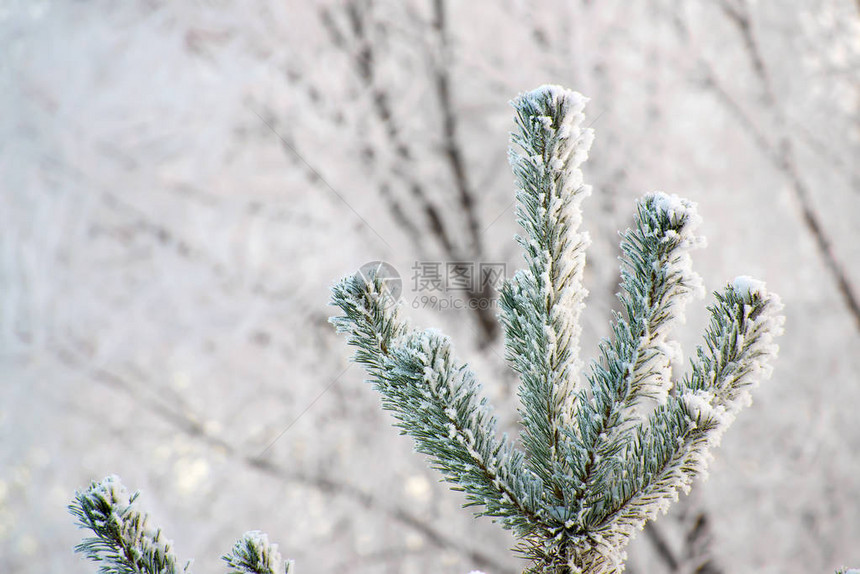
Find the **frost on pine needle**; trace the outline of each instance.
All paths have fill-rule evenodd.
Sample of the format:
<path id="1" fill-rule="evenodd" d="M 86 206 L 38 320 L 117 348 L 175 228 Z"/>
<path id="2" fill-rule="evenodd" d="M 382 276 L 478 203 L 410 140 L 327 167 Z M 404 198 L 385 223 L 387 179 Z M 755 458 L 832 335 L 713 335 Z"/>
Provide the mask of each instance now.
<path id="1" fill-rule="evenodd" d="M 648 521 L 664 510 L 704 472 L 713 447 L 741 407 L 749 403 L 749 389 L 768 374 L 777 350 L 773 339 L 782 331 L 781 303 L 761 282 L 741 276 L 716 295 L 709 327 L 685 377 L 673 379 L 673 370 L 682 368 L 680 347 L 670 330 L 683 319 L 686 302 L 705 293 L 700 278 L 692 271 L 690 251 L 705 244 L 696 231 L 701 220 L 693 203 L 672 194 L 650 193 L 637 203 L 633 226 L 621 234 L 620 311 L 611 318 L 611 336 L 601 343 L 598 358 L 585 370 L 579 358 L 580 317 L 586 293 L 582 281 L 588 235 L 579 230 L 582 219 L 581 202 L 591 193 L 580 171 L 594 135 L 584 125 L 585 97 L 557 86 L 545 86 L 514 99 L 517 125 L 509 155 L 516 182 L 517 218 L 524 234 L 516 238 L 524 251 L 525 265 L 500 289 L 500 319 L 505 331 L 506 358 L 520 377 L 521 447 L 496 434 L 496 421 L 470 369 L 454 360 L 449 339 L 435 331 L 413 331 L 398 317 L 398 307 L 384 304 L 381 280 L 349 276 L 333 287 L 333 302 L 344 314 L 331 320 L 355 348 L 354 360 L 364 365 L 386 408 L 456 490 L 464 490 L 467 502 L 518 534 L 521 553 L 530 560 L 528 573 L 599 573 L 623 571 L 626 542 Z"/>
<path id="2" fill-rule="evenodd" d="M 378 281 L 367 282 L 357 276 L 350 276 L 338 283 L 333 290 L 333 301 L 346 315 L 332 319 L 338 330 L 347 333 L 350 344 L 357 348 L 353 359 L 364 364 L 376 389 L 381 393 L 383 407 L 393 413 L 398 427 L 415 439 L 417 451 L 431 456 L 433 463 L 457 489 L 465 492 L 469 504 L 483 507 L 481 513 L 499 518 L 504 525 L 524 534 L 540 527 L 540 482 L 523 468 L 524 457 L 505 436 L 496 437 L 497 422 L 485 399 L 479 396 L 480 387 L 469 369 L 454 359 L 448 339 L 435 330 L 411 331 L 398 318 L 396 308 L 384 308 L 379 294 L 381 285 Z"/>
<path id="3" fill-rule="evenodd" d="M 579 318 L 586 294 L 582 281 L 588 235 L 578 229 L 581 223 L 581 202 L 592 190 L 582 182 L 580 166 L 585 160 L 593 138 L 593 131 L 581 127 L 586 98 L 557 86 L 543 86 L 516 99 L 513 104 L 517 111 L 518 130 L 513 136 L 509 157 L 516 179 L 517 219 L 525 234 L 516 238 L 525 250 L 526 267 L 504 284 L 500 296 L 501 319 L 506 332 L 506 357 L 521 379 L 523 443 L 529 451 L 538 453 L 528 461 L 531 471 L 557 490 L 563 485 L 555 483 L 553 466 L 532 463 L 539 460 L 551 460 L 555 466 L 564 466 L 565 461 L 560 455 L 557 428 L 569 424 L 578 374 Z"/>
<path id="4" fill-rule="evenodd" d="M 746 297 L 750 297 L 753 294 L 762 294 L 766 293 L 766 284 L 764 282 L 745 275 L 736 277 L 732 283 L 732 287 L 735 292 Z"/>
<path id="5" fill-rule="evenodd" d="M 136 509 L 134 504 L 140 492 L 129 495 L 117 476 L 113 475 L 94 483 L 84 492 L 77 492 L 68 510 L 78 519 L 78 526 L 92 531 L 96 536 L 86 538 L 75 547 L 75 551 L 83 554 L 89 559 L 99 564 L 99 572 L 105 574 L 173 574 L 179 572 L 190 572 L 190 562 L 183 568 L 179 568 L 172 547 L 172 542 L 164 539 L 160 529 L 150 528 L 148 516 Z"/>
<path id="6" fill-rule="evenodd" d="M 280 554 L 277 550 L 277 545 L 270 544 L 267 535 L 260 531 L 250 531 L 245 533 L 241 539 L 237 541 L 229 554 L 221 557 L 231 569 L 228 574 L 290 574 L 292 562 L 284 562 Z"/>

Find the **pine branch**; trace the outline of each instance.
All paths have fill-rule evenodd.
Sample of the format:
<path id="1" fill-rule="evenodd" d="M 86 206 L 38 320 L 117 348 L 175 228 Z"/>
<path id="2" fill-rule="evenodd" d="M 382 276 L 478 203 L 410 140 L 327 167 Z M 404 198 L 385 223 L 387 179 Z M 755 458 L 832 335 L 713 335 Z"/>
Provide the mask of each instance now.
<path id="1" fill-rule="evenodd" d="M 586 489 L 592 499 L 582 506 L 588 511 L 579 519 L 585 526 L 587 545 L 577 541 L 584 549 L 580 561 L 593 569 L 599 565 L 620 564 L 624 558 L 623 549 L 631 536 L 660 512 L 665 512 L 681 490 L 686 492 L 695 477 L 705 472 L 710 448 L 718 445 L 722 434 L 731 423 L 739 409 L 750 402 L 749 389 L 770 374 L 770 363 L 777 351 L 772 339 L 781 332 L 783 320 L 779 298 L 767 292 L 763 283 L 740 276 L 721 293 L 715 293 L 717 303 L 711 307 L 712 320 L 705 337 L 707 348 L 698 350 L 698 359 L 693 362 L 693 373 L 681 383 L 676 393 L 660 406 L 630 435 L 632 442 L 598 464 L 594 482 Z"/>
<path id="2" fill-rule="evenodd" d="M 772 370 L 770 363 L 776 356 L 778 349 L 774 342 L 775 337 L 782 333 L 784 318 L 781 314 L 783 306 L 778 296 L 767 291 L 764 283 L 741 275 L 721 293 L 715 293 L 716 303 L 710 307 L 711 319 L 705 335 L 705 347 L 697 348 L 697 358 L 692 361 L 692 373 L 680 384 L 683 396 L 695 396 L 700 398 L 706 406 L 724 411 L 728 423 L 741 408 L 751 403 L 750 390 L 761 380 L 770 377 Z"/>
<path id="3" fill-rule="evenodd" d="M 331 319 L 338 331 L 348 334 L 348 342 L 356 348 L 354 360 L 365 366 L 375 387 L 382 395 L 383 408 L 392 412 L 400 429 L 414 438 L 417 450 L 431 457 L 433 464 L 457 490 L 464 491 L 469 505 L 483 506 L 479 514 L 497 517 L 504 526 L 524 535 L 548 529 L 542 500 L 543 486 L 539 479 L 524 469 L 522 453 L 514 448 L 506 436 L 496 440 L 496 420 L 485 399 L 479 397 L 480 387 L 471 371 L 454 361 L 448 339 L 434 331 L 411 331 L 398 319 L 398 307 L 391 304 L 378 277 L 367 281 L 353 275 L 344 279 L 333 288 L 333 304 L 341 308 L 345 315 Z"/>
<path id="4" fill-rule="evenodd" d="M 647 195 L 638 205 L 634 226 L 622 234 L 621 287 L 619 296 L 623 313 L 614 315 L 613 339 L 603 341 L 600 346 L 600 361 L 594 363 L 589 378 L 590 390 L 580 390 L 577 405 L 576 425 L 568 429 L 566 451 L 572 472 L 567 484 L 577 502 L 571 505 L 577 515 L 587 511 L 587 492 L 592 484 L 597 463 L 616 454 L 635 438 L 642 402 L 663 402 L 671 388 L 671 362 L 678 355 L 677 344 L 667 340 L 672 326 L 682 320 L 684 306 L 692 295 L 701 291 L 701 280 L 691 269 L 688 250 L 704 243 L 694 232 L 700 221 L 693 204 L 676 196 L 656 193 Z"/>
<path id="5" fill-rule="evenodd" d="M 505 284 L 500 297 L 501 319 L 506 331 L 506 356 L 520 376 L 523 453 L 494 435 L 496 423 L 470 371 L 452 360 L 449 340 L 434 331 L 412 332 L 399 320 L 378 279 L 366 282 L 350 276 L 334 287 L 334 302 L 346 315 L 332 320 L 356 348 L 355 361 L 364 364 L 398 425 L 468 499 L 520 535 L 519 551 L 532 561 L 528 571 L 538 574 L 603 573 L 623 571 L 624 549 L 632 535 L 662 511 L 704 471 L 711 450 L 741 407 L 749 402 L 749 388 L 769 372 L 782 322 L 780 300 L 766 291 L 764 284 L 742 276 L 717 296 L 703 348 L 698 349 L 690 375 L 675 384 L 671 369 L 679 357 L 679 346 L 668 338 L 672 327 L 683 318 L 684 306 L 692 295 L 702 291 L 700 280 L 691 269 L 689 251 L 704 241 L 693 233 L 700 220 L 691 202 L 661 193 L 648 194 L 638 205 L 634 226 L 622 234 L 620 312 L 613 315 L 611 338 L 602 343 L 585 385 L 578 382 L 578 321 L 585 294 L 582 283 L 586 234 L 579 232 L 582 199 L 589 193 L 579 168 L 591 142 L 591 132 L 581 127 L 585 98 L 555 86 L 545 86 L 515 99 L 518 127 L 510 157 L 517 183 L 518 220 L 526 235 L 516 238 L 525 251 L 526 267 Z"/>
<path id="6" fill-rule="evenodd" d="M 590 194 L 590 187 L 583 184 L 579 167 L 586 158 L 594 133 L 582 127 L 585 97 L 556 86 L 545 86 L 514 100 L 519 131 L 513 135 L 510 159 L 517 183 L 517 217 L 526 235 L 516 237 L 525 251 L 526 267 L 504 285 L 500 296 L 501 320 L 506 330 L 506 356 L 522 381 L 520 396 L 522 403 L 523 443 L 530 455 L 528 465 L 551 489 L 556 499 L 563 500 L 564 494 L 555 476 L 564 467 L 564 458 L 559 455 L 559 428 L 567 424 L 570 419 L 578 369 L 579 318 L 586 292 L 581 283 L 588 235 L 578 231 L 581 220 L 580 202 Z"/>
<path id="7" fill-rule="evenodd" d="M 75 551 L 84 554 L 88 559 L 100 563 L 99 574 L 175 574 L 179 572 L 190 572 L 190 562 L 182 569 L 178 569 L 171 542 L 164 540 L 160 529 L 152 530 L 148 525 L 148 516 L 135 508 L 134 503 L 140 492 L 135 492 L 130 497 L 117 476 L 110 476 L 99 482 L 93 482 L 86 492 L 77 492 L 68 510 L 78 519 L 78 526 L 92 531 L 96 536 L 87 538 L 75 547 Z"/>
<path id="8" fill-rule="evenodd" d="M 575 561 L 584 572 L 612 572 L 620 567 L 626 557 L 624 549 L 632 536 L 644 527 L 645 522 L 668 510 L 669 504 L 677 499 L 679 491 L 687 491 L 693 479 L 705 470 L 712 433 L 719 428 L 719 420 L 712 415 L 697 412 L 684 401 L 676 397 L 669 397 L 665 404 L 658 406 L 632 437 L 632 442 L 626 449 L 600 462 L 578 521 L 585 526 L 582 533 L 572 537 L 573 541 Z"/>
<path id="9" fill-rule="evenodd" d="M 277 550 L 277 545 L 271 545 L 266 534 L 259 531 L 250 531 L 245 533 L 240 540 L 236 542 L 230 553 L 221 557 L 231 569 L 228 574 L 290 574 L 292 568 L 292 562 L 284 562 L 280 554 Z"/>

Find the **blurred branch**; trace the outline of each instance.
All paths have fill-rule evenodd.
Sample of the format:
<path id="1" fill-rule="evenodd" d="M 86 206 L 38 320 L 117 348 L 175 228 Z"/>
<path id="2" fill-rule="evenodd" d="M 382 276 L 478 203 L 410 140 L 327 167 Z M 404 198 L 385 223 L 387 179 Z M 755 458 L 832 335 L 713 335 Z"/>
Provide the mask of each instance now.
<path id="1" fill-rule="evenodd" d="M 746 1 L 738 0 L 739 10 L 727 9 L 728 4 L 724 1 L 722 5 L 731 22 L 735 25 L 743 40 L 750 62 L 762 88 L 764 101 L 768 109 L 772 110 L 777 122 L 778 134 L 775 152 L 771 151 L 775 163 L 789 180 L 797 198 L 801 205 L 804 223 L 815 239 L 816 244 L 827 268 L 834 280 L 846 306 L 856 322 L 856 326 L 860 331 L 860 300 L 855 293 L 847 275 L 834 252 L 833 243 L 814 208 L 810 190 L 801 177 L 795 160 L 794 147 L 787 128 L 788 123 L 775 97 L 771 78 L 759 47 Z"/>
<path id="2" fill-rule="evenodd" d="M 772 83 L 769 72 L 759 48 L 758 40 L 754 33 L 753 26 L 746 1 L 742 0 L 732 3 L 728 0 L 723 0 L 719 5 L 723 12 L 738 31 L 754 72 L 758 79 L 762 90 L 764 103 L 778 113 L 778 104 L 772 87 Z M 782 119 L 780 114 L 777 119 Z"/>
<path id="3" fill-rule="evenodd" d="M 411 175 L 414 171 L 410 166 L 413 162 L 414 155 L 410 146 L 402 137 L 396 121 L 388 92 L 376 80 L 376 66 L 377 58 L 374 45 L 367 30 L 371 3 L 367 1 L 362 9 L 355 0 L 346 4 L 344 10 L 349 24 L 352 41 L 348 43 L 346 35 L 340 28 L 330 10 L 326 8 L 320 9 L 320 18 L 334 46 L 342 50 L 349 57 L 361 85 L 369 95 L 373 113 L 383 128 L 394 155 L 399 161 L 392 172 L 403 180 L 427 220 L 431 233 L 442 246 L 446 253 L 453 253 L 455 247 L 439 211 L 430 200 L 421 183 Z M 412 221 L 393 196 L 390 184 L 382 183 L 380 189 L 396 222 L 404 228 L 418 247 L 420 243 L 417 224 Z M 366 160 L 377 156 L 368 142 L 364 141 L 362 154 Z"/>
<path id="4" fill-rule="evenodd" d="M 439 243 L 445 256 L 450 262 L 479 261 L 485 257 L 480 223 L 477 216 L 475 197 L 462 149 L 457 138 L 458 120 L 451 90 L 447 11 L 443 0 L 433 0 L 433 17 L 430 27 L 435 34 L 439 57 L 430 63 L 430 82 L 434 89 L 441 116 L 442 156 L 449 168 L 459 204 L 466 219 L 468 238 L 468 248 L 456 244 L 457 230 L 445 220 L 422 182 L 414 176 L 415 152 L 399 126 L 390 93 L 379 81 L 377 71 L 379 57 L 376 37 L 386 33 L 383 23 L 374 21 L 372 0 L 352 0 L 343 6 L 347 25 L 339 24 L 336 15 L 326 8 L 320 9 L 320 17 L 333 45 L 343 51 L 350 60 L 359 82 L 370 97 L 371 110 L 382 128 L 396 162 L 392 168 L 392 174 L 403 182 L 424 218 L 430 235 Z M 478 342 L 481 347 L 487 347 L 498 334 L 498 326 L 490 306 L 479 303 L 492 297 L 492 287 L 481 284 L 481 288 L 465 292 L 480 329 Z M 396 223 L 402 227 L 419 250 L 423 248 L 420 227 L 394 195 L 393 185 L 383 179 L 377 187 Z M 373 161 L 377 154 L 366 141 L 362 146 L 362 158 Z M 410 18 L 417 25 L 425 25 L 419 19 Z"/>
<path id="5" fill-rule="evenodd" d="M 432 67 L 432 76 L 442 117 L 443 147 L 445 157 L 450 168 L 461 207 L 466 217 L 470 240 L 470 249 L 473 259 L 480 260 L 484 257 L 481 226 L 477 216 L 473 190 L 467 174 L 463 153 L 457 138 L 457 116 L 455 112 L 450 79 L 450 47 L 445 0 L 433 0 L 433 20 L 432 27 L 436 34 L 439 47 L 439 58 Z M 489 305 L 480 305 L 481 300 L 486 300 L 492 297 L 491 289 L 481 280 L 482 290 L 473 290 L 468 293 L 470 301 L 480 303 L 469 307 L 473 309 L 482 331 L 479 343 L 481 347 L 487 347 L 498 334 L 498 325 L 494 312 Z"/>
<path id="6" fill-rule="evenodd" d="M 772 111 L 776 126 L 776 135 L 772 142 L 745 111 L 745 107 L 731 95 L 709 63 L 700 54 L 699 62 L 705 73 L 704 87 L 712 89 L 718 99 L 738 121 L 739 125 L 751 136 L 754 142 L 775 167 L 788 181 L 800 206 L 803 224 L 812 236 L 823 262 L 856 326 L 860 331 L 860 301 L 842 265 L 834 251 L 833 242 L 814 207 L 811 191 L 801 176 L 795 158 L 794 146 L 788 128 L 788 123 L 775 97 L 767 67 L 761 53 L 754 33 L 752 21 L 745 3 L 741 0 L 736 4 L 720 3 L 724 12 L 740 34 L 752 68 L 756 75 L 762 91 L 762 102 L 766 108 Z M 689 43 L 691 33 L 679 9 L 675 15 L 675 27 Z"/>
<path id="7" fill-rule="evenodd" d="M 667 539 L 660 525 L 665 523 L 648 522 L 644 530 L 645 537 L 651 544 L 666 572 L 689 574 L 723 574 L 721 570 L 712 559 L 711 545 L 713 540 L 707 511 L 689 500 L 683 507 L 681 515 L 676 518 L 679 527 L 683 533 L 680 546 L 676 541 L 674 549 Z"/>
<path id="8" fill-rule="evenodd" d="M 375 571 L 379 571 L 380 565 L 389 564 L 396 560 L 426 552 L 426 550 L 419 549 L 413 550 L 407 547 L 394 547 L 392 548 L 387 548 L 356 557 L 351 556 L 339 562 L 332 567 L 329 571 L 336 572 L 355 572 L 356 568 L 363 569 L 369 569 L 373 566 Z M 393 565 L 389 567 L 396 570 L 397 566 Z"/>
<path id="9" fill-rule="evenodd" d="M 167 225 L 159 222 L 130 202 L 115 193 L 108 191 L 107 186 L 94 179 L 68 163 L 56 161 L 53 167 L 64 171 L 70 176 L 82 182 L 84 187 L 92 190 L 97 194 L 104 206 L 130 220 L 129 224 L 121 229 L 100 227 L 98 231 L 112 237 L 119 242 L 126 244 L 138 233 L 151 237 L 159 245 L 173 252 L 183 259 L 205 268 L 214 276 L 225 281 L 245 285 L 229 272 L 227 267 L 215 259 L 204 249 L 187 240 Z M 290 292 L 273 290 L 260 280 L 247 285 L 248 292 L 257 297 L 282 303 Z M 127 161 L 124 165 L 129 166 L 127 162 L 134 161 L 117 150 L 113 150 L 113 156 L 121 160 L 125 157 Z M 258 204 L 250 203 L 247 210 L 252 214 L 260 210 Z M 187 189 L 181 193 L 189 193 Z M 214 201 L 211 197 L 206 201 Z"/>
<path id="10" fill-rule="evenodd" d="M 843 174 L 850 184 L 851 188 L 860 194 L 860 171 L 857 166 L 851 165 L 838 155 L 823 141 L 803 125 L 798 122 L 791 122 L 790 131 L 796 135 L 798 139 L 821 158 L 828 162 L 836 169 L 837 173 Z"/>
<path id="11" fill-rule="evenodd" d="M 688 527 L 685 542 L 686 551 L 684 558 L 685 562 L 688 566 L 688 571 L 698 574 L 721 574 L 722 570 L 717 566 L 711 556 L 711 545 L 713 537 L 707 512 L 702 509 L 697 509 L 692 516 L 692 525 Z"/>
<path id="12" fill-rule="evenodd" d="M 390 248 L 390 245 L 359 212 L 331 185 L 327 179 L 322 176 L 319 169 L 313 165 L 298 151 L 294 142 L 285 135 L 278 131 L 273 125 L 275 118 L 273 117 L 266 118 L 255 112 L 258 117 L 275 136 L 280 140 L 282 147 L 286 149 L 292 157 L 300 163 L 303 167 L 310 180 L 315 183 L 320 183 L 341 201 L 355 216 L 359 218 L 366 228 L 371 231 L 384 244 Z"/>
<path id="13" fill-rule="evenodd" d="M 656 527 L 652 521 L 645 524 L 644 531 L 646 536 L 653 546 L 658 555 L 670 572 L 677 572 L 679 566 L 678 561 L 662 534 L 661 530 Z"/>
<path id="14" fill-rule="evenodd" d="M 472 252 L 479 256 L 483 253 L 480 225 L 475 212 L 474 195 L 465 166 L 462 150 L 457 139 L 457 117 L 455 113 L 450 78 L 450 45 L 445 0 L 433 0 L 433 28 L 437 36 L 439 47 L 439 57 L 432 70 L 433 80 L 442 117 L 443 147 L 454 181 L 460 202 L 468 222 Z"/>

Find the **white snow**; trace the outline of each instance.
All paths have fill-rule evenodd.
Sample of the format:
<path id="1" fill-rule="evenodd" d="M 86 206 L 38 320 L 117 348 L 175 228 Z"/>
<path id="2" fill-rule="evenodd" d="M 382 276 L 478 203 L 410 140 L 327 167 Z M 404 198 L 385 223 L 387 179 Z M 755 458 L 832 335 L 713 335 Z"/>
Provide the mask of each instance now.
<path id="1" fill-rule="evenodd" d="M 656 208 L 673 217 L 679 217 L 685 215 L 692 207 L 691 203 L 675 194 L 670 195 L 660 191 L 652 193 L 653 200 L 653 204 Z"/>
<path id="2" fill-rule="evenodd" d="M 659 191 L 646 194 L 645 199 L 651 198 L 653 207 L 667 215 L 672 219 L 685 219 L 684 231 L 688 229 L 692 230 L 699 226 L 702 220 L 697 210 L 696 203 L 687 199 L 681 197 L 676 194 L 669 194 Z"/>
<path id="3" fill-rule="evenodd" d="M 558 85 L 545 84 L 531 91 L 525 93 L 520 96 L 533 102 L 540 102 L 543 98 L 547 96 L 557 105 L 562 103 L 567 106 L 572 111 L 580 111 L 590 99 L 581 94 Z"/>
<path id="4" fill-rule="evenodd" d="M 764 281 L 758 280 L 746 275 L 742 275 L 735 278 L 732 283 L 733 290 L 748 299 L 753 295 L 765 296 L 767 293 L 766 288 L 766 284 Z"/>
<path id="5" fill-rule="evenodd" d="M 711 417 L 720 420 L 723 414 L 714 405 L 714 394 L 701 390 L 700 391 L 684 393 L 682 398 L 685 404 L 691 412 L 699 416 L 706 417 Z"/>

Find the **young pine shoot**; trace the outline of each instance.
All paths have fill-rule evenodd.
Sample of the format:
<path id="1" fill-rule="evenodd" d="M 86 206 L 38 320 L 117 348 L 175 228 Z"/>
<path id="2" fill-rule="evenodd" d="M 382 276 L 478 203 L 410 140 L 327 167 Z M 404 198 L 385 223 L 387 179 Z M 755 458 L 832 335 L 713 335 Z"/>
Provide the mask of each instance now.
<path id="1" fill-rule="evenodd" d="M 692 480 L 705 472 L 709 452 L 742 407 L 750 403 L 750 388 L 769 375 L 783 321 L 780 300 L 759 281 L 740 276 L 716 294 L 703 344 L 696 352 L 686 376 L 673 380 L 671 367 L 679 362 L 679 345 L 671 339 L 671 329 L 682 317 L 687 300 L 703 291 L 699 277 L 691 270 L 689 251 L 704 242 L 695 232 L 700 219 L 692 202 L 659 192 L 646 195 L 637 205 L 634 225 L 621 235 L 620 311 L 611 318 L 612 336 L 602 342 L 598 358 L 585 370 L 579 357 L 580 316 L 586 294 L 582 281 L 588 236 L 580 230 L 582 200 L 591 193 L 580 171 L 592 141 L 592 130 L 583 127 L 586 97 L 556 86 L 545 86 L 515 99 L 517 128 L 509 157 L 517 184 L 517 219 L 524 233 L 516 238 L 524 250 L 525 266 L 503 285 L 499 299 L 507 359 L 520 378 L 519 396 L 522 431 L 518 444 L 496 432 L 496 420 L 471 370 L 455 359 L 449 339 L 434 330 L 411 330 L 379 277 L 348 276 L 334 286 L 332 301 L 344 313 L 331 321 L 355 349 L 354 360 L 363 365 L 399 428 L 414 438 L 416 446 L 481 515 L 489 515 L 518 536 L 520 550 L 530 561 L 527 572 L 596 574 L 623 571 L 626 546 L 632 535 L 689 489 Z"/>

